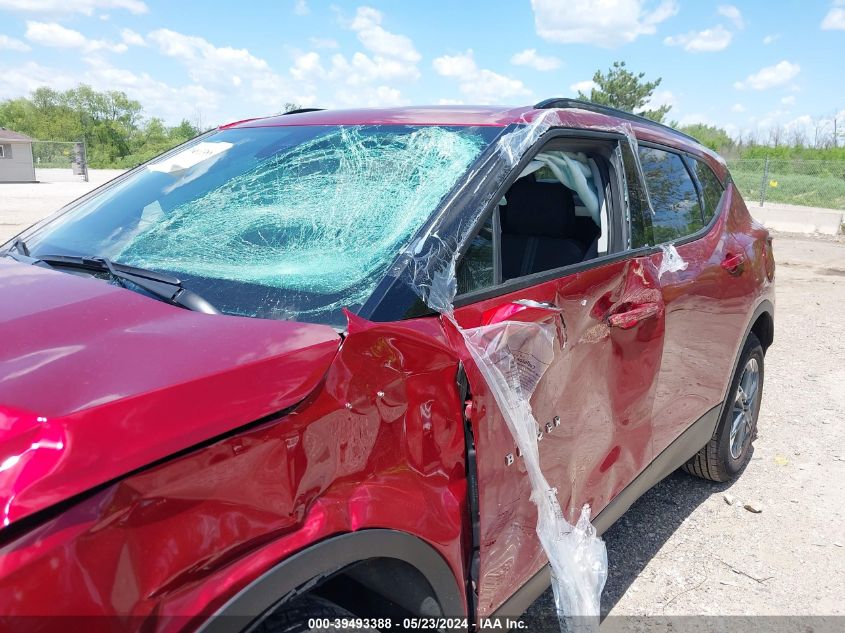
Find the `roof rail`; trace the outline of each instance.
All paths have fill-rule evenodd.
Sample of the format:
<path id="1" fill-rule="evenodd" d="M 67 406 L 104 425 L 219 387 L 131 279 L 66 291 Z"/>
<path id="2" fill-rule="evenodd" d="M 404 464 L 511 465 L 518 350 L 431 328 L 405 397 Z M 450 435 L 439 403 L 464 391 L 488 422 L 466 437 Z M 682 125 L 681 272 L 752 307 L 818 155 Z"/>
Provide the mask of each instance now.
<path id="1" fill-rule="evenodd" d="M 311 112 L 321 111 L 326 110 L 323 108 L 301 108 L 283 112 L 282 115 L 297 114 Z"/>
<path id="2" fill-rule="evenodd" d="M 575 108 L 612 116 L 632 121 L 646 123 L 672 132 L 695 142 L 701 144 L 699 140 L 692 136 L 677 130 L 669 126 L 652 120 L 636 114 L 608 106 L 573 98 L 550 98 L 535 104 L 533 108 L 540 109 L 565 108 Z"/>

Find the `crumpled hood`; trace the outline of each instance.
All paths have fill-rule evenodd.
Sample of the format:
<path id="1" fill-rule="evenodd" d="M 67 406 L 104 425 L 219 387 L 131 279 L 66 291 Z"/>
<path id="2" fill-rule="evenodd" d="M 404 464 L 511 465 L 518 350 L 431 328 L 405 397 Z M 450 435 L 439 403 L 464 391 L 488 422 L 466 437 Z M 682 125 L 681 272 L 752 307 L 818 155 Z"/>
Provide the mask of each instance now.
<path id="1" fill-rule="evenodd" d="M 203 314 L 187 311 L 103 282 L 0 258 L 0 525 L 5 525 L 184 449 L 280 411 L 302 400 L 321 380 L 337 352 L 341 337 L 329 326 Z"/>

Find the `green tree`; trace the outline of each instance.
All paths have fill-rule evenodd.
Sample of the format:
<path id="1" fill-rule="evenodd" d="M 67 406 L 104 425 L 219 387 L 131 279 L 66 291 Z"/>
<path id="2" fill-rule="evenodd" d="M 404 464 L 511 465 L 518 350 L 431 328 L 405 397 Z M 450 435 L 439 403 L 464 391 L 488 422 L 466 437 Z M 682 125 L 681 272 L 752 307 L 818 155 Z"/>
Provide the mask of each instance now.
<path id="1" fill-rule="evenodd" d="M 606 74 L 597 69 L 592 79 L 595 85 L 588 96 L 579 90 L 578 98 L 637 114 L 658 122 L 662 122 L 667 113 L 671 110 L 671 106 L 665 105 L 655 109 L 646 109 L 646 105 L 663 79 L 659 78 L 653 81 L 645 81 L 645 73 L 635 74 L 628 70 L 624 61 L 615 61 Z"/>
<path id="2" fill-rule="evenodd" d="M 678 127 L 675 125 L 680 131 L 697 139 L 705 146 L 719 153 L 726 153 L 734 149 L 735 143 L 725 129 L 718 127 L 700 123 Z"/>
<path id="3" fill-rule="evenodd" d="M 283 110 L 279 114 L 287 113 L 290 112 L 301 109 L 304 107 L 294 102 L 285 102 L 283 106 Z"/>
<path id="4" fill-rule="evenodd" d="M 200 131 L 186 119 L 174 127 L 167 127 L 162 120 L 155 118 L 145 119 L 142 104 L 119 91 L 98 92 L 89 86 L 81 84 L 74 88 L 63 92 L 44 87 L 36 89 L 29 98 L 18 98 L 0 102 L 0 125 L 28 135 L 38 140 L 59 141 L 86 141 L 89 164 L 93 167 L 132 167 L 196 136 Z M 53 151 L 48 157 L 45 153 L 44 160 L 59 165 L 68 160 L 69 150 L 56 150 L 42 145 L 44 152 Z"/>

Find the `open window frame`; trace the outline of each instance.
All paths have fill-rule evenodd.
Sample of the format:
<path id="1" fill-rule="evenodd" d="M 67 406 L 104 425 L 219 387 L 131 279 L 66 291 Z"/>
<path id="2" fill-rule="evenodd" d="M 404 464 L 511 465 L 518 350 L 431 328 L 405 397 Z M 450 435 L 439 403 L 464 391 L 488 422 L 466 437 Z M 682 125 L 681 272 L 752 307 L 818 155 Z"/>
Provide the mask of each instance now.
<path id="1" fill-rule="evenodd" d="M 494 238 L 493 242 L 494 282 L 488 287 L 461 293 L 455 298 L 454 305 L 458 307 L 509 293 L 548 281 L 610 263 L 627 256 L 630 230 L 630 216 L 621 147 L 623 143 L 630 148 L 630 142 L 626 136 L 618 133 L 577 129 L 555 128 L 543 135 L 521 158 L 517 164 L 508 174 L 472 228 L 458 246 L 456 260 L 457 271 L 473 241 L 492 217 Z M 609 156 L 601 169 L 604 182 L 608 221 L 607 252 L 591 259 L 506 280 L 502 279 L 499 203 L 537 154 L 579 141 L 606 144 Z"/>

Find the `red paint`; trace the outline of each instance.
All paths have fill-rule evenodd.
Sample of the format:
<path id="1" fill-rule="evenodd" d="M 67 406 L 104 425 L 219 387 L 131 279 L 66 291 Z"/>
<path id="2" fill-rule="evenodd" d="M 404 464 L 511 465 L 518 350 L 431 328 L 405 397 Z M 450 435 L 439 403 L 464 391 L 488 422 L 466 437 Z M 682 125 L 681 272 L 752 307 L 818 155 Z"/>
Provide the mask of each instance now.
<path id="1" fill-rule="evenodd" d="M 484 313 L 481 320 L 481 325 L 489 325 L 499 323 L 506 321 L 527 322 L 536 322 L 544 320 L 559 314 L 560 310 L 551 305 L 547 305 L 527 303 L 517 303 L 505 303 L 499 306 L 492 308 Z"/>
<path id="2" fill-rule="evenodd" d="M 434 316 L 393 323 L 372 323 L 350 313 L 346 338 L 323 326 L 191 313 L 98 281 L 16 263 L 0 258 L 0 508 L 11 527 L 0 531 L 0 615 L 113 615 L 86 622 L 89 630 L 179 631 L 193 628 L 258 576 L 286 558 L 332 535 L 370 528 L 390 528 L 418 536 L 438 550 L 463 588 L 469 547 L 463 414 L 471 420 L 478 453 L 481 541 L 478 617 L 490 614 L 546 562 L 534 532 L 536 512 L 520 458 L 507 467 L 504 456 L 517 451 L 495 402 L 453 327 Z M 539 445 L 543 468 L 571 522 L 584 502 L 597 514 L 677 435 L 724 398 L 737 350 L 754 311 L 763 299 L 773 300 L 774 261 L 767 231 L 754 222 L 732 185 L 713 229 L 702 238 L 676 247 L 688 268 L 658 277 L 662 253 L 620 260 L 457 309 L 455 318 L 464 328 L 508 320 L 556 320 L 559 332 L 554 360 L 530 400 L 540 427 L 561 418 Z M 354 124 L 511 125 L 544 115 L 535 109 L 477 107 L 317 112 L 238 122 L 235 127 Z M 584 111 L 559 111 L 555 117 L 562 126 L 634 130 L 642 139 L 677 144 L 678 137 L 667 131 Z M 454 381 L 460 361 L 465 365 L 473 399 L 462 402 Z M 20 619 L 16 628 L 65 629 L 66 620 Z M 706 160 L 721 177 L 727 174 L 721 159 L 695 144 L 684 148 Z M 722 264 L 738 256 L 746 259 L 733 275 Z M 287 415 L 272 415 L 296 405 Z"/>
<path id="3" fill-rule="evenodd" d="M 454 384 L 458 358 L 448 345 L 437 319 L 431 318 L 397 324 L 371 324 L 347 337 L 316 392 L 297 411 L 128 477 L 97 493 L 0 549 L 0 611 L 4 615 L 137 615 L 125 624 L 116 619 L 97 620 L 99 627 L 174 630 L 186 623 L 185 616 L 210 615 L 238 589 L 292 553 L 333 534 L 386 526 L 420 536 L 437 548 L 460 579 L 463 573 L 463 539 L 466 491 L 461 406 Z M 62 630 L 63 620 L 54 619 L 55 630 Z"/>
<path id="4" fill-rule="evenodd" d="M 0 259 L 0 326 L 3 344 L 0 348 L 0 465 L 0 524 L 7 524 L 162 458 L 297 403 L 313 390 L 338 351 L 339 336 L 326 326 L 203 314 L 182 310 L 100 281 L 27 265 L 5 258 Z"/>

